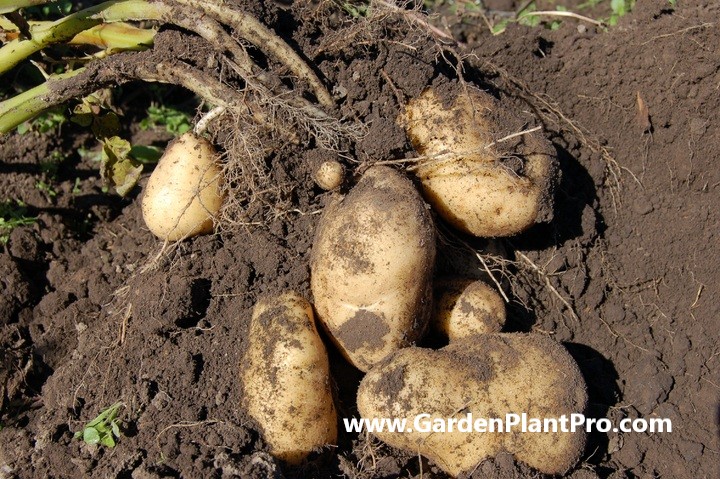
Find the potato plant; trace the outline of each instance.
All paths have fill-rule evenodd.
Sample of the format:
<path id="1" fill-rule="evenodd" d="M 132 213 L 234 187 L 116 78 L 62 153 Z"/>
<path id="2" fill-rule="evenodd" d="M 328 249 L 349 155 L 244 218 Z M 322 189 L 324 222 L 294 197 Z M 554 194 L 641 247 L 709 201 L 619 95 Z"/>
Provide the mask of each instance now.
<path id="1" fill-rule="evenodd" d="M 267 175 L 254 165 L 253 151 L 262 151 L 262 145 L 239 148 L 236 143 L 251 144 L 258 130 L 277 136 L 304 135 L 331 149 L 342 137 L 356 134 L 355 126 L 343 124 L 333 116 L 334 102 L 325 84 L 299 54 L 269 28 L 241 8 L 220 1 L 178 0 L 122 0 L 106 2 L 68 14 L 55 21 L 42 21 L 23 17 L 23 7 L 47 3 L 40 0 L 23 0 L 1 7 L 5 16 L 0 23 L 8 40 L 0 49 L 0 76 L 43 50 L 50 50 L 56 45 L 83 49 L 63 67 L 47 74 L 45 82 L 0 102 L 0 133 L 5 133 L 50 108 L 71 101 L 80 102 L 73 110 L 76 122 L 90 127 L 103 145 L 102 177 L 122 195 L 127 194 L 139 179 L 142 166 L 133 156 L 130 144 L 118 136 L 119 122 L 110 115 L 99 115 L 103 105 L 92 92 L 137 80 L 174 84 L 193 91 L 205 104 L 215 107 L 198 124 L 196 129 L 199 134 L 209 130 L 227 139 L 222 166 L 221 196 L 230 199 L 223 206 L 222 217 L 231 222 L 242 214 L 239 210 L 248 190 L 261 190 Z M 159 62 L 151 55 L 161 36 L 157 32 L 161 26 L 179 27 L 209 45 L 215 53 L 204 63 L 165 57 Z M 286 68 L 296 80 L 294 87 L 283 81 L 271 70 L 275 64 Z M 270 67 L 266 70 L 260 67 L 253 59 L 264 55 Z M 182 234 L 167 235 L 161 232 L 156 234 L 164 239 L 186 237 Z M 208 232 L 203 226 L 192 233 Z M 207 209 L 215 216 L 214 206 Z"/>

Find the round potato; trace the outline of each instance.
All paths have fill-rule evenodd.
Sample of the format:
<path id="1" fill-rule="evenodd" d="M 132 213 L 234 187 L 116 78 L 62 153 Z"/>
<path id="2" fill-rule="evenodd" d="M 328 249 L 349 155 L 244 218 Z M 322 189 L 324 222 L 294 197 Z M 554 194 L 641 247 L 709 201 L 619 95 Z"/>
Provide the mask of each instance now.
<path id="1" fill-rule="evenodd" d="M 332 397 L 328 357 L 323 343 L 316 329 L 311 305 L 297 293 L 290 292 L 274 297 L 267 297 L 259 301 L 254 309 L 249 331 L 249 344 L 241 368 L 241 381 L 244 393 L 244 404 L 249 414 L 259 425 L 273 455 L 291 464 L 298 464 L 314 450 L 337 441 L 337 416 Z"/>
<path id="2" fill-rule="evenodd" d="M 411 182 L 396 170 L 386 167 L 375 167 L 368 170 L 345 198 L 326 208 L 317 231 L 311 257 L 311 285 L 317 315 L 344 356 L 360 370 L 365 371 L 395 350 L 412 345 L 426 329 L 430 311 L 431 295 L 430 282 L 435 256 L 435 230 L 428 209 Z"/>
<path id="3" fill-rule="evenodd" d="M 345 170 L 342 164 L 334 160 L 330 160 L 322 163 L 315 172 L 314 178 L 317 185 L 323 189 L 329 191 L 339 187 L 343 183 L 345 175 Z"/>
<path id="4" fill-rule="evenodd" d="M 519 135 L 510 141 L 504 138 L 519 132 L 523 124 L 505 110 L 489 95 L 477 90 L 468 90 L 448 95 L 443 100 L 434 88 L 428 88 L 418 97 L 409 101 L 401 121 L 415 149 L 430 158 L 418 165 L 416 172 L 421 181 L 424 196 L 441 217 L 460 230 L 479 237 L 504 237 L 522 232 L 540 220 L 549 220 L 552 215 L 552 192 L 557 175 L 552 146 L 535 132 Z"/>
<path id="5" fill-rule="evenodd" d="M 431 321 L 433 328 L 446 337 L 452 342 L 461 338 L 478 334 L 496 333 L 501 331 L 506 319 L 505 305 L 501 296 L 493 288 L 483 281 L 470 279 L 446 279 L 437 280 L 434 285 L 434 311 Z"/>
<path id="6" fill-rule="evenodd" d="M 168 146 L 148 181 L 142 201 L 142 213 L 146 224 L 153 234 L 164 240 L 177 241 L 193 236 L 212 232 L 214 218 L 220 209 L 223 199 L 221 189 L 222 175 L 215 149 L 207 140 L 189 132 L 182 135 Z"/>
<path id="7" fill-rule="evenodd" d="M 508 452 L 535 469 L 548 474 L 562 474 L 576 464 L 584 449 L 585 435 L 583 426 L 572 432 L 561 432 L 560 420 L 574 413 L 583 413 L 587 402 L 586 387 L 576 363 L 561 345 L 546 336 L 533 334 L 501 333 L 476 336 L 459 340 L 440 350 L 409 348 L 398 351 L 370 371 L 361 382 L 358 392 L 358 410 L 363 418 L 403 418 L 411 432 L 374 432 L 377 437 L 394 447 L 421 454 L 431 459 L 442 469 L 453 476 L 472 472 L 478 463 L 501 452 Z M 503 433 L 497 423 L 491 427 L 493 418 L 505 420 L 507 414 L 524 414 L 529 418 L 558 420 L 557 432 L 521 432 L 520 424 Z"/>

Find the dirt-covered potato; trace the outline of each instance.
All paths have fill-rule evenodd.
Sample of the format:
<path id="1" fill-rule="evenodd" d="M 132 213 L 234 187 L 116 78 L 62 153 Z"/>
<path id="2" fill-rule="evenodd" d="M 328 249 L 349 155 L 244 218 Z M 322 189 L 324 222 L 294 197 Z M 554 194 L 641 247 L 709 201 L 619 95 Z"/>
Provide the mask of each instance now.
<path id="1" fill-rule="evenodd" d="M 519 135 L 511 139 L 504 139 L 512 134 L 521 132 L 524 124 L 486 93 L 472 89 L 440 93 L 429 87 L 420 96 L 409 101 L 401 120 L 414 147 L 420 154 L 432 157 L 418 165 L 416 172 L 421 181 L 425 198 L 442 217 L 456 228 L 479 237 L 496 237 L 509 236 L 523 231 L 538 221 L 550 219 L 552 215 L 552 194 L 556 173 L 553 147 L 536 132 Z"/>
<path id="2" fill-rule="evenodd" d="M 435 231 L 429 211 L 411 182 L 396 170 L 386 167 L 375 167 L 368 170 L 347 196 L 326 208 L 317 231 L 311 257 L 311 285 L 317 314 L 340 350 L 353 365 L 365 371 L 395 350 L 413 344 L 425 330 L 430 312 L 431 295 L 430 280 L 435 258 Z"/>
<path id="3" fill-rule="evenodd" d="M 333 160 L 329 160 L 322 163 L 315 172 L 314 177 L 316 184 L 323 189 L 329 191 L 338 187 L 344 182 L 345 172 L 343 165 L 337 161 Z"/>
<path id="4" fill-rule="evenodd" d="M 581 374 L 574 360 L 560 344 L 543 335 L 511 333 L 499 333 L 476 336 L 459 340 L 440 350 L 409 348 L 398 351 L 370 371 L 361 382 L 358 392 L 358 410 L 363 418 L 405 418 L 412 432 L 377 432 L 376 436 L 392 446 L 427 456 L 446 472 L 454 476 L 472 471 L 478 463 L 503 451 L 511 453 L 519 460 L 544 473 L 561 474 L 573 466 L 583 452 L 585 441 L 584 427 L 579 427 L 576 432 L 562 432 L 558 422 L 558 432 L 520 432 L 521 424 L 516 425 L 510 432 L 500 432 L 496 424 L 493 433 L 490 428 L 492 418 L 505 420 L 508 413 L 542 420 L 583 413 L 587 400 L 586 388 Z M 450 417 L 456 421 L 451 433 Z M 481 420 L 486 420 L 484 433 Z"/>
<path id="5" fill-rule="evenodd" d="M 222 176 L 217 154 L 213 146 L 207 140 L 188 131 L 169 145 L 148 181 L 142 201 L 142 211 L 145 222 L 151 232 L 163 240 L 176 241 L 196 235 L 212 232 L 214 218 L 220 209 L 223 199 L 221 191 Z"/>
<path id="6" fill-rule="evenodd" d="M 312 451 L 337 440 L 337 417 L 331 391 L 328 357 L 325 347 L 316 330 L 311 305 L 297 293 L 289 292 L 278 296 L 262 298 L 255 306 L 249 330 L 248 347 L 241 366 L 241 381 L 244 393 L 244 406 L 250 415 L 257 423 L 273 455 L 291 464 L 297 464 L 307 457 Z"/>
<path id="7" fill-rule="evenodd" d="M 501 331 L 506 319 L 505 305 L 502 298 L 493 287 L 482 281 L 470 279 L 443 278 L 434 282 L 434 311 L 431 321 L 433 328 L 448 338 L 451 342 L 461 338 L 477 334 L 496 333 Z"/>

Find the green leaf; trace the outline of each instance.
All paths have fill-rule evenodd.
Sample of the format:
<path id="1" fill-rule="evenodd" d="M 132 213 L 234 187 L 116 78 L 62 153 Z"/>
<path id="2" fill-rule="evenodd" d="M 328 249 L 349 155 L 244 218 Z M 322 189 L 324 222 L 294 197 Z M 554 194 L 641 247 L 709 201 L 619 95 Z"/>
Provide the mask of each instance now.
<path id="1" fill-rule="evenodd" d="M 112 435 L 110 434 L 105 434 L 107 435 L 102 436 L 100 440 L 100 443 L 105 446 L 112 448 L 116 445 L 116 443 Z"/>
<path id="2" fill-rule="evenodd" d="M 112 431 L 113 435 L 118 438 L 120 437 L 120 430 L 118 424 L 114 421 L 111 422 Z"/>
<path id="3" fill-rule="evenodd" d="M 85 427 L 83 431 L 83 441 L 87 443 L 92 445 L 97 444 L 101 441 L 100 433 L 93 427 Z"/>
<path id="4" fill-rule="evenodd" d="M 177 135 L 187 132 L 191 128 L 190 121 L 190 117 L 187 113 L 168 106 L 162 105 L 158 106 L 152 105 L 147 110 L 148 116 L 139 123 L 141 129 L 146 130 L 163 124 L 168 132 Z"/>
<path id="5" fill-rule="evenodd" d="M 95 114 L 92 110 L 91 106 L 87 102 L 83 102 L 73 107 L 73 113 L 70 119 L 71 121 L 84 127 L 88 127 L 92 124 Z"/>
<path id="6" fill-rule="evenodd" d="M 493 25 L 492 30 L 493 35 L 497 35 L 503 33 L 506 29 L 510 21 L 509 19 L 505 19 Z"/>
<path id="7" fill-rule="evenodd" d="M 128 141 L 116 136 L 113 136 L 102 141 L 103 146 L 100 169 L 101 177 L 108 185 L 114 187 L 117 193 L 123 197 L 135 186 L 143 169 L 143 165 L 134 160 L 130 155 L 131 146 Z M 111 407 L 110 409 L 118 410 Z"/>
<path id="8" fill-rule="evenodd" d="M 141 163 L 157 163 L 163 154 L 162 150 L 156 147 L 152 146 L 136 145 L 132 147 L 130 152 L 131 156 Z"/>

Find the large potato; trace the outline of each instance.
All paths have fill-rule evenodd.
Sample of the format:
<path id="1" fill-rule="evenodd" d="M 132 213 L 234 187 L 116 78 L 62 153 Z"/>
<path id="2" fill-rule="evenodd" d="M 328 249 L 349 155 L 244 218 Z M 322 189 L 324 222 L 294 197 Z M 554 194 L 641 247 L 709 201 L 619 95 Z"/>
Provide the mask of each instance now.
<path id="1" fill-rule="evenodd" d="M 502 298 L 495 289 L 483 281 L 470 279 L 445 278 L 435 282 L 433 287 L 435 300 L 431 322 L 434 329 L 452 341 L 477 334 L 496 333 L 501 331 L 506 319 L 505 305 Z"/>
<path id="2" fill-rule="evenodd" d="M 425 204 L 411 182 L 400 173 L 388 167 L 374 167 L 369 170 L 345 198 L 326 208 L 317 231 L 311 257 L 311 284 L 317 315 L 342 353 L 353 365 L 364 371 L 397 349 L 412 345 L 426 329 L 431 301 L 430 279 L 435 259 L 434 226 Z"/>
<path id="3" fill-rule="evenodd" d="M 273 455 L 291 464 L 298 464 L 314 450 L 337 441 L 337 417 L 332 397 L 327 353 L 315 327 L 311 305 L 296 293 L 290 292 L 276 297 L 267 297 L 259 301 L 254 309 L 249 331 L 249 343 L 241 368 L 241 381 L 244 393 L 244 404 L 249 414 L 259 425 Z"/>
<path id="4" fill-rule="evenodd" d="M 212 232 L 214 219 L 222 204 L 223 198 L 221 190 L 222 177 L 217 154 L 213 146 L 207 140 L 188 131 L 169 145 L 149 179 L 142 202 L 142 213 L 146 224 L 153 234 L 164 240 L 177 241 L 196 235 Z"/>
<path id="5" fill-rule="evenodd" d="M 527 414 L 528 418 L 557 418 L 583 412 L 587 401 L 585 385 L 576 363 L 561 345 L 545 336 L 529 334 L 498 333 L 477 336 L 459 340 L 440 350 L 409 348 L 398 351 L 369 372 L 361 382 L 358 393 L 358 410 L 363 418 L 405 418 L 412 432 L 375 432 L 376 436 L 392 446 L 426 456 L 452 476 L 471 472 L 480 461 L 506 451 L 539 471 L 550 474 L 562 474 L 576 463 L 584 449 L 585 435 L 581 426 L 577 432 L 520 432 L 519 427 L 509 432 L 460 432 L 456 426 L 454 432 L 423 432 L 429 421 L 437 420 L 449 425 L 448 418 L 471 418 L 470 424 L 481 418 L 505 418 L 507 414 Z"/>
<path id="6" fill-rule="evenodd" d="M 474 89 L 446 95 L 444 99 L 432 88 L 428 88 L 418 97 L 408 102 L 405 113 L 401 119 L 414 147 L 420 154 L 430 156 L 445 155 L 419 163 L 416 172 L 421 181 L 425 198 L 443 218 L 456 228 L 479 237 L 500 237 L 513 235 L 523 231 L 538 221 L 552 216 L 552 191 L 556 175 L 552 146 L 537 133 L 520 135 L 511 141 L 496 141 L 522 130 L 523 123 L 500 106 L 490 95 Z"/>

